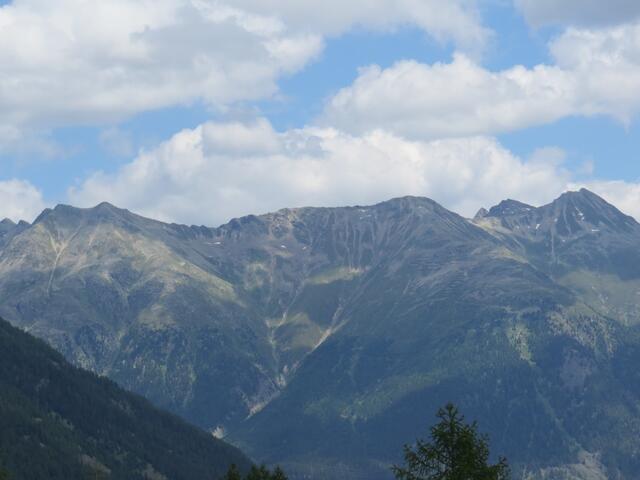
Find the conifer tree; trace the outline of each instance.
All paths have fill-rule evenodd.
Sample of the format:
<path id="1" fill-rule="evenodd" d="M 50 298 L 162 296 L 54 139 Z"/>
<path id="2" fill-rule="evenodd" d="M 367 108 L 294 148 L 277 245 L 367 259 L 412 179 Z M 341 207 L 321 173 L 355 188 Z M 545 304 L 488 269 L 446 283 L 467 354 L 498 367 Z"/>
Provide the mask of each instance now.
<path id="1" fill-rule="evenodd" d="M 287 480 L 287 477 L 284 472 L 280 467 L 276 467 L 272 475 L 271 476 L 271 480 Z"/>
<path id="2" fill-rule="evenodd" d="M 453 404 L 449 403 L 438 411 L 437 416 L 441 421 L 431 428 L 431 442 L 418 440 L 414 446 L 406 445 L 404 449 L 405 466 L 393 466 L 393 471 L 397 479 L 402 480 L 507 480 L 509 476 L 509 470 L 506 459 L 502 458 L 494 465 L 489 464 L 489 449 L 487 437 L 477 433 L 477 423 L 466 424 L 464 418 Z"/>
<path id="3" fill-rule="evenodd" d="M 265 465 L 258 467 L 254 465 L 251 469 L 245 480 L 270 480 L 271 476 Z"/>
<path id="4" fill-rule="evenodd" d="M 280 467 L 276 467 L 272 474 L 267 467 L 263 465 L 259 467 L 254 465 L 246 476 L 244 480 L 288 480 L 284 472 Z M 235 465 L 231 465 L 223 480 L 242 480 L 242 477 L 239 471 Z"/>
<path id="5" fill-rule="evenodd" d="M 235 464 L 232 464 L 226 474 L 223 480 L 242 480 L 242 478 L 240 472 Z"/>

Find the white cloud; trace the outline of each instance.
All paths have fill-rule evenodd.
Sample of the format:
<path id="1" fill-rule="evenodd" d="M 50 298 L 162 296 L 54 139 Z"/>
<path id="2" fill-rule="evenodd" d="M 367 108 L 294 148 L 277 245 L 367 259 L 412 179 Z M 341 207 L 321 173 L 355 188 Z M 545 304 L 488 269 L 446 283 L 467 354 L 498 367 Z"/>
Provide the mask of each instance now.
<path id="1" fill-rule="evenodd" d="M 529 163 L 517 158 L 491 138 L 481 137 L 424 142 L 410 141 L 379 131 L 360 136 L 349 135 L 330 128 L 308 128 L 278 133 L 263 119 L 252 124 L 209 123 L 179 133 L 153 150 L 145 152 L 113 175 L 97 173 L 69 192 L 70 202 L 86 207 L 107 200 L 145 215 L 170 221 L 215 225 L 234 217 L 252 213 L 262 213 L 285 207 L 312 205 L 331 206 L 372 203 L 408 194 L 428 196 L 465 215 L 473 215 L 480 206 L 493 204 L 509 196 L 533 203 L 547 202 L 563 190 L 569 175 L 558 165 L 558 151 L 539 152 Z"/>
<path id="2" fill-rule="evenodd" d="M 562 24 L 590 26 L 595 25 L 609 25 L 628 22 L 640 17 L 640 3 L 636 0 L 515 0 L 516 7 L 522 12 L 529 23 L 536 27 L 548 24 Z"/>
<path id="3" fill-rule="evenodd" d="M 460 48 L 475 49 L 483 44 L 490 32 L 481 25 L 472 0 L 454 0 L 445 4 L 431 0 L 356 0 L 348 2 L 309 0 L 301 1 L 267 0 L 110 0 L 106 2 L 89 2 L 81 0 L 18 0 L 0 8 L 0 125 L 40 127 L 114 122 L 140 112 L 201 101 L 215 108 L 222 108 L 238 101 L 250 101 L 275 95 L 279 77 L 298 71 L 322 51 L 325 35 L 342 33 L 355 26 L 370 28 L 392 28 L 407 24 L 416 25 L 441 41 L 452 41 Z"/>
<path id="4" fill-rule="evenodd" d="M 640 89 L 640 23 L 606 29 L 594 30 L 570 28 L 551 44 L 550 48 L 557 65 L 573 78 L 573 87 L 578 104 L 574 105 L 573 113 L 600 113 L 610 115 L 626 123 L 630 122 L 640 109 L 640 97 L 637 93 Z"/>
<path id="5" fill-rule="evenodd" d="M 363 69 L 356 81 L 329 99 L 321 119 L 322 123 L 360 134 L 380 127 L 410 138 L 432 138 L 501 133 L 553 122 L 564 117 L 578 115 L 608 115 L 628 124 L 640 108 L 640 23 L 607 29 L 595 30 L 570 28 L 550 44 L 550 51 L 555 61 L 554 65 L 539 65 L 533 68 L 518 66 L 494 73 L 461 54 L 456 54 L 451 63 L 424 64 L 413 61 L 400 62 L 386 69 L 374 66 Z"/>
<path id="6" fill-rule="evenodd" d="M 436 138 L 446 136 L 462 136 L 502 132 L 553 121 L 567 114 L 575 103 L 575 94 L 565 72 L 557 68 L 541 66 L 533 70 L 517 67 L 497 73 L 486 70 L 464 55 L 458 54 L 451 63 L 422 64 L 415 61 L 404 61 L 384 70 L 376 66 L 363 69 L 354 84 L 342 90 L 329 100 L 322 118 L 323 122 L 349 131 L 364 132 L 378 128 L 385 128 L 398 134 L 416 138 Z"/>
<path id="7" fill-rule="evenodd" d="M 5 218 L 9 218 L 14 221 L 24 220 L 31 221 L 45 208 L 41 192 L 35 187 L 27 181 L 15 179 L 0 181 L 0 219 Z"/>
<path id="8" fill-rule="evenodd" d="M 404 25 L 416 25 L 441 42 L 452 42 L 464 51 L 479 53 L 492 35 L 491 31 L 482 25 L 475 0 L 449 0 L 445 2 L 438 0 L 350 0 L 346 2 L 341 0 L 325 0 L 321 2 L 317 0 L 235 0 L 233 4 L 265 15 L 276 11 L 285 23 L 303 31 L 323 32 L 328 35 L 337 35 L 355 26 L 361 26 L 382 30 L 388 30 Z"/>
<path id="9" fill-rule="evenodd" d="M 526 159 L 519 158 L 506 149 L 494 138 L 483 136 L 426 141 L 412 141 L 381 131 L 352 135 L 330 128 L 305 128 L 277 133 L 264 118 L 250 123 L 206 123 L 194 129 L 183 130 L 153 149 L 142 153 L 114 174 L 96 173 L 68 192 L 69 201 L 80 206 L 92 206 L 105 200 L 150 217 L 168 221 L 215 226 L 234 217 L 269 212 L 283 207 L 365 205 L 404 195 L 426 196 L 465 216 L 472 216 L 480 206 L 490 207 L 506 198 L 513 198 L 535 205 L 545 204 L 565 191 L 587 187 L 627 213 L 640 220 L 640 183 L 593 180 L 578 182 L 576 178 L 594 171 L 570 172 L 563 167 L 565 152 L 555 147 L 539 148 Z M 41 199 L 31 187 L 36 206 L 29 213 L 41 208 Z"/>
<path id="10" fill-rule="evenodd" d="M 269 122 L 264 119 L 257 119 L 254 124 L 232 123 L 209 123 L 202 125 L 203 151 L 204 156 L 215 155 L 228 155 L 242 156 L 276 154 L 280 149 L 281 145 L 280 139 Z"/>
<path id="11" fill-rule="evenodd" d="M 466 215 L 509 196 L 540 204 L 562 191 L 573 179 L 562 167 L 563 152 L 543 148 L 524 161 L 503 148 L 490 135 L 551 122 L 570 115 L 610 115 L 628 124 L 640 108 L 640 25 L 633 23 L 604 28 L 569 28 L 549 45 L 553 64 L 489 71 L 472 58 L 492 34 L 481 25 L 473 0 L 354 0 L 350 1 L 286 0 L 112 0 L 108 2 L 21 0 L 0 8 L 0 153 L 28 145 L 56 149 L 33 131 L 63 125 L 111 123 L 139 112 L 200 101 L 222 110 L 235 102 L 256 100 L 277 94 L 277 79 L 302 69 L 321 52 L 326 38 L 358 27 L 388 30 L 414 24 L 439 41 L 453 43 L 460 51 L 450 63 L 423 64 L 406 60 L 386 69 L 373 66 L 363 69 L 356 81 L 329 100 L 320 126 L 277 133 L 265 119 L 251 123 L 208 123 L 179 133 L 153 150 L 145 151 L 115 174 L 96 173 L 68 193 L 72 202 L 87 205 L 107 200 L 147 215 L 175 221 L 215 224 L 234 216 L 296 205 L 336 205 L 373 202 L 405 194 L 427 195 Z M 107 128 L 101 138 L 105 146 L 126 155 L 132 151 L 126 132 Z M 634 184 L 602 183 L 600 187 L 631 207 L 636 190 Z M 41 208 L 42 197 L 32 185 L 15 180 L 23 193 L 24 213 Z M 542 0 L 536 7 L 524 0 L 519 5 L 535 23 L 555 22 Z M 560 2 L 555 12 L 576 10 L 574 2 Z M 591 20 L 567 22 L 576 25 L 600 24 L 594 13 Z M 626 13 L 629 23 L 636 13 Z M 587 1 L 585 13 L 594 5 Z"/>
<path id="12" fill-rule="evenodd" d="M 2 69 L 0 80 L 0 124 L 11 125 L 51 126 L 112 121 L 143 111 L 202 100 L 216 108 L 240 100 L 252 100 L 271 95 L 277 90 L 276 81 L 280 75 L 298 70 L 321 51 L 323 41 L 319 34 L 294 32 L 276 18 L 253 14 L 215 2 L 172 0 L 113 0 L 106 2 L 23 0 L 0 8 L 0 62 Z"/>

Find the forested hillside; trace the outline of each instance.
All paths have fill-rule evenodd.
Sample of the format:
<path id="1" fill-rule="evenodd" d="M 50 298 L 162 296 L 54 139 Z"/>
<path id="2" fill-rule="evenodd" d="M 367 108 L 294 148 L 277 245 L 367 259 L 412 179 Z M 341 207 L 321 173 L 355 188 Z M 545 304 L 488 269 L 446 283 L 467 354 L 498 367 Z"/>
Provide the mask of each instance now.
<path id="1" fill-rule="evenodd" d="M 70 365 L 62 356 L 44 343 L 0 320 L 0 472 L 4 467 L 12 480 L 75 479 L 153 479 L 218 480 L 233 462 L 247 469 L 251 463 L 241 452 L 173 415 L 160 411 L 143 398 L 125 391 L 111 381 Z"/>

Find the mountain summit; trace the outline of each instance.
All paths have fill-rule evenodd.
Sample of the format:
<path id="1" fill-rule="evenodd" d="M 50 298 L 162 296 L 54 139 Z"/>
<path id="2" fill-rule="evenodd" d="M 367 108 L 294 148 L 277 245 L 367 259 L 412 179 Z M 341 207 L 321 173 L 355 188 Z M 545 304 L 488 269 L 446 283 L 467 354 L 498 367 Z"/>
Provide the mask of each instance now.
<path id="1" fill-rule="evenodd" d="M 240 445 L 257 460 L 284 464 L 294 478 L 389 479 L 388 465 L 399 460 L 400 446 L 420 434 L 430 414 L 447 401 L 455 401 L 470 418 L 482 418 L 496 450 L 506 453 L 517 472 L 528 472 L 531 478 L 571 479 L 586 472 L 594 478 L 632 479 L 640 467 L 640 457 L 634 450 L 640 391 L 635 372 L 640 356 L 638 292 L 640 288 L 640 229 L 637 222 L 589 191 L 567 193 L 548 205 L 535 207 L 509 199 L 470 221 L 423 197 L 403 197 L 369 206 L 285 209 L 269 214 L 239 218 L 217 228 L 165 224 L 104 204 L 90 210 L 63 206 L 44 212 L 35 223 L 13 233 L 0 246 L 0 315 L 50 343 L 73 362 L 107 376 L 205 428 Z"/>
<path id="2" fill-rule="evenodd" d="M 640 272 L 640 252 L 636 252 L 636 239 L 640 233 L 640 224 L 597 195 L 585 189 L 575 192 L 567 192 L 551 203 L 537 208 L 518 203 L 518 208 L 509 202 L 503 202 L 490 210 L 486 217 L 475 219 L 476 224 L 507 243 L 547 271 L 559 275 L 572 269 L 584 267 L 605 272 L 611 271 L 627 276 L 637 276 Z"/>
<path id="3" fill-rule="evenodd" d="M 504 201 L 490 209 L 485 218 L 493 218 L 499 220 L 501 226 L 510 230 L 520 236 L 529 237 L 552 232 L 561 237 L 573 237 L 585 233 L 595 233 L 605 230 L 612 232 L 628 233 L 639 227 L 638 223 L 631 217 L 624 214 L 597 195 L 585 189 L 575 192 L 567 192 L 551 203 L 537 208 L 512 200 Z"/>

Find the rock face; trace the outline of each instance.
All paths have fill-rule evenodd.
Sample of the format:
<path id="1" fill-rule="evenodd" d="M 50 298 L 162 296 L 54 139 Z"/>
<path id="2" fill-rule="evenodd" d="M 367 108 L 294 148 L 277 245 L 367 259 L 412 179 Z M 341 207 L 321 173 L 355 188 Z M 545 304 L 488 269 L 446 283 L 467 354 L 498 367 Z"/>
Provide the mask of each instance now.
<path id="1" fill-rule="evenodd" d="M 192 227 L 159 223 L 106 204 L 85 210 L 59 205 L 3 242 L 0 231 L 0 315 L 48 341 L 74 362 L 108 376 L 194 422 L 231 439 L 259 460 L 282 463 L 297 477 L 389 479 L 388 464 L 399 460 L 401 445 L 423 435 L 437 407 L 452 399 L 490 435 L 494 449 L 507 455 L 516 469 L 534 478 L 585 478 L 633 478 L 640 464 L 635 438 L 639 435 L 640 378 L 636 371 L 640 356 L 638 295 L 640 291 L 640 225 L 587 190 L 568 193 L 539 209 L 510 199 L 469 221 L 424 198 L 406 197 L 366 207 L 285 209 L 272 214 L 240 218 L 218 228 Z"/>

